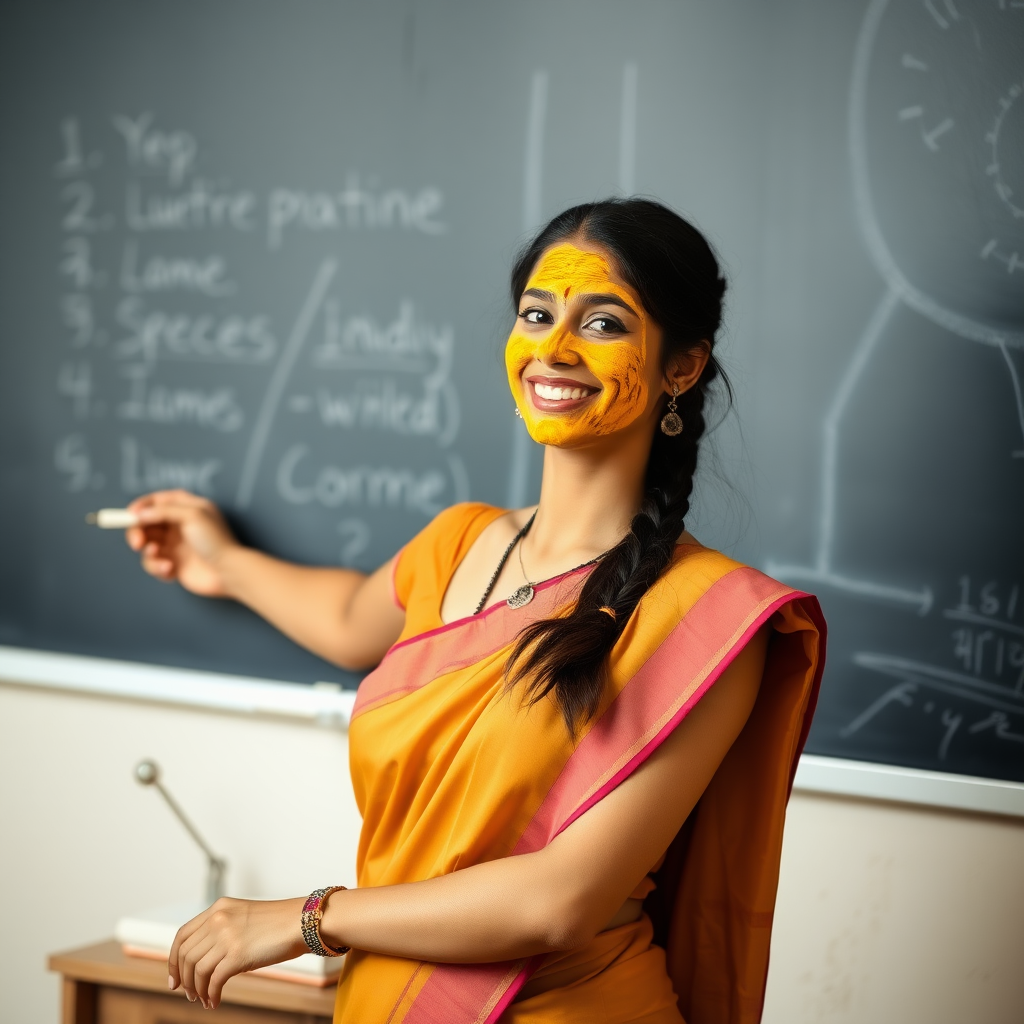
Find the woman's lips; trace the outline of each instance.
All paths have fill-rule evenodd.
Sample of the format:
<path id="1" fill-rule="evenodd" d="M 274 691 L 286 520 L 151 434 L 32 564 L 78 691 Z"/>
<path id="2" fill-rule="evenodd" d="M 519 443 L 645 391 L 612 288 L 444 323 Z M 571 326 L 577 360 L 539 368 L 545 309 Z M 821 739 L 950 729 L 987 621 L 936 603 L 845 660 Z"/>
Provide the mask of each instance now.
<path id="1" fill-rule="evenodd" d="M 539 412 L 556 413 L 572 411 L 584 405 L 599 393 L 599 389 L 568 378 L 537 376 L 533 376 L 525 379 L 529 386 L 527 390 L 534 406 Z"/>

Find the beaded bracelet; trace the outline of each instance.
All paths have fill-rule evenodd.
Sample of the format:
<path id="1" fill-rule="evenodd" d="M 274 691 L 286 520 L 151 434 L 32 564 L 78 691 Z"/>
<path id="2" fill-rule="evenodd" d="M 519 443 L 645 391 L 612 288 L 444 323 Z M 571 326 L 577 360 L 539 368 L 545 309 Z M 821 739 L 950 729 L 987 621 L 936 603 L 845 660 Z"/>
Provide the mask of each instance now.
<path id="1" fill-rule="evenodd" d="M 312 953 L 325 957 L 334 957 L 346 954 L 351 947 L 334 948 L 324 943 L 320 935 L 319 928 L 327 898 L 334 892 L 346 889 L 346 886 L 335 886 L 316 890 L 308 896 L 302 909 L 300 921 L 301 935 Z"/>

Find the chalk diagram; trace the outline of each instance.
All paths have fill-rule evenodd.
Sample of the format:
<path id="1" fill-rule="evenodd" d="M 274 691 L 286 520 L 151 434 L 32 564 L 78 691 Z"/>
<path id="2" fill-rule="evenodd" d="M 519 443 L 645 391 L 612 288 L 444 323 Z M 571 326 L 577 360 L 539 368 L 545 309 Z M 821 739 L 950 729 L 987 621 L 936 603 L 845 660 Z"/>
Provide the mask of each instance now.
<path id="1" fill-rule="evenodd" d="M 525 235 L 538 229 L 542 222 L 543 147 L 548 105 L 549 76 L 545 68 L 534 71 L 531 80 L 524 153 L 522 220 L 522 230 Z M 636 123 L 638 70 L 635 62 L 627 61 L 622 68 L 618 176 L 619 190 L 624 195 L 631 195 L 635 190 Z M 513 425 L 506 508 L 522 508 L 529 499 L 529 474 L 532 454 L 536 447 L 521 420 L 515 419 Z"/>
<path id="2" fill-rule="evenodd" d="M 766 571 L 793 583 L 821 586 L 859 598 L 911 607 L 924 617 L 934 608 L 931 588 L 856 577 L 834 565 L 840 440 L 844 415 L 868 365 L 880 351 L 894 313 L 905 306 L 960 338 L 998 349 L 1007 372 L 1021 435 L 1007 459 L 1024 459 L 1024 399 L 1021 382 L 1024 347 L 1024 2 L 1019 0 L 871 0 L 856 45 L 848 105 L 848 139 L 857 219 L 869 254 L 886 287 L 855 346 L 823 421 L 817 545 L 813 565 L 767 563 Z M 1024 714 L 1021 682 L 1008 686 L 979 679 L 981 655 L 967 654 L 964 673 L 884 654 L 860 652 L 852 658 L 857 665 L 899 681 L 840 732 L 851 736 L 892 702 L 909 706 L 921 686 L 930 694 L 961 697 L 990 709 L 989 717 L 967 727 L 970 733 L 990 729 L 998 738 L 1024 743 L 1024 735 L 1010 731 L 1009 714 Z M 957 608 L 943 609 L 943 617 L 973 622 L 993 651 L 998 643 L 1000 675 L 1009 657 L 1024 662 L 1024 627 L 980 613 L 963 599 Z M 938 753 L 942 760 L 964 716 L 942 711 L 943 736 Z M 1010 603 L 1017 607 L 1016 587 Z"/>

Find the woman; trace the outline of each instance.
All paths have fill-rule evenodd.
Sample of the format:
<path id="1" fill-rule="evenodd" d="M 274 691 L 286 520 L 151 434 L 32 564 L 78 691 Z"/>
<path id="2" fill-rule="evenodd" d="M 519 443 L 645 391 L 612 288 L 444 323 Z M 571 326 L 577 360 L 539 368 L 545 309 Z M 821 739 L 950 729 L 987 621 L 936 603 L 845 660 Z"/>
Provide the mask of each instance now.
<path id="1" fill-rule="evenodd" d="M 517 320 L 505 350 L 509 382 L 525 427 L 546 449 L 539 506 L 511 511 L 467 503 L 444 512 L 374 574 L 293 566 L 236 544 L 213 505 L 181 491 L 148 495 L 132 504 L 143 525 L 128 534 L 147 571 L 201 594 L 240 599 L 302 645 L 348 669 L 380 665 L 361 685 L 350 729 L 351 773 L 364 821 L 358 856 L 359 888 L 311 896 L 300 932 L 304 901 L 221 901 L 180 929 L 170 955 L 169 984 L 214 1007 L 228 976 L 313 949 L 325 953 L 352 947 L 338 989 L 335 1021 L 353 1022 L 660 1022 L 753 1021 L 760 1017 L 786 798 L 812 710 L 822 663 L 824 631 L 816 601 L 702 546 L 684 529 L 709 390 L 720 371 L 713 352 L 724 287 L 716 260 L 700 232 L 658 203 L 633 199 L 576 206 L 554 219 L 520 255 L 511 277 Z"/>

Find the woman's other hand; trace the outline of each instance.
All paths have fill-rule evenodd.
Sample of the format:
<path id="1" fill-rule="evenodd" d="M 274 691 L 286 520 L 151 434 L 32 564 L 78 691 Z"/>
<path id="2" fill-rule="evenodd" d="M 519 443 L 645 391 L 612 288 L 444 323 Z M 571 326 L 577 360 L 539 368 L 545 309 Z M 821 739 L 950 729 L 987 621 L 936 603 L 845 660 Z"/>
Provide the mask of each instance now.
<path id="1" fill-rule="evenodd" d="M 142 566 L 148 574 L 165 581 L 176 580 L 189 591 L 207 597 L 228 597 L 221 566 L 226 552 L 240 547 L 216 505 L 209 500 L 182 490 L 167 490 L 150 493 L 133 501 L 128 508 L 137 515 L 140 525 L 126 530 L 126 541 L 132 549 L 140 553 Z"/>
<path id="2" fill-rule="evenodd" d="M 309 950 L 301 936 L 300 921 L 304 899 L 261 901 L 221 898 L 205 911 L 182 926 L 176 934 L 168 959 L 168 987 L 172 990 L 182 986 L 190 1001 L 198 1000 L 209 1010 L 220 1004 L 224 983 L 235 975 L 291 959 Z"/>

